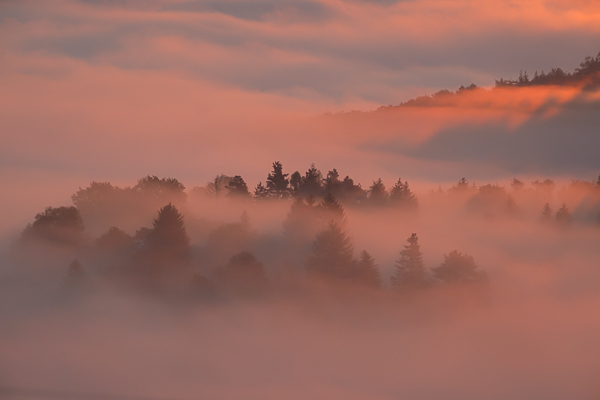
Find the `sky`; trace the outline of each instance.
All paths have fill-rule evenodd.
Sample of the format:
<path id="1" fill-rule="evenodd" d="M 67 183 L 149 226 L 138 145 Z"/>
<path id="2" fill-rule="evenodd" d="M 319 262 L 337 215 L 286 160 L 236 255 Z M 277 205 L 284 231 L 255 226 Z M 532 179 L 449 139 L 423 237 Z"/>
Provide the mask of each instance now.
<path id="1" fill-rule="evenodd" d="M 355 118 L 319 118 L 325 113 L 376 110 L 380 105 L 396 104 L 418 96 L 471 84 L 490 88 L 499 77 L 516 78 L 520 71 L 543 71 L 557 66 L 571 72 L 585 56 L 597 54 L 600 25 L 600 5 L 594 1 L 385 1 L 269 1 L 126 1 L 8 1 L 0 2 L 0 91 L 1 184 L 12 189 L 3 193 L 4 214 L 14 215 L 18 207 L 26 216 L 46 206 L 68 205 L 70 194 L 94 180 L 130 186 L 146 174 L 179 178 L 187 187 L 201 186 L 217 174 L 242 175 L 252 187 L 265 178 L 273 161 L 280 160 L 289 172 L 305 170 L 312 162 L 325 172 L 335 167 L 366 186 L 376 177 L 393 180 L 398 176 L 439 184 L 467 176 L 478 179 L 507 179 L 510 175 L 539 173 L 592 179 L 593 175 L 597 97 L 583 99 L 569 90 L 494 96 L 491 107 L 482 107 L 479 100 L 453 109 L 421 110 Z M 574 145 L 557 163 L 555 154 L 564 148 L 564 130 L 545 138 L 546 127 L 572 126 L 574 119 L 584 124 Z M 538 110 L 544 104 L 553 104 L 558 123 Z M 535 157 L 522 156 L 538 151 L 537 141 L 547 142 Z M 467 150 L 475 136 L 477 152 Z M 491 158 L 486 155 L 491 148 L 496 154 Z"/>

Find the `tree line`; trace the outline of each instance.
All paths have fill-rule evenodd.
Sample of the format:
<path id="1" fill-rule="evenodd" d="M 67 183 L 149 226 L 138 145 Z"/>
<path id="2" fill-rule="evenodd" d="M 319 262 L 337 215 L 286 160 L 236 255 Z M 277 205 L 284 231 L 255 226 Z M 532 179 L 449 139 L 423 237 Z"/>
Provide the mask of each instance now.
<path id="1" fill-rule="evenodd" d="M 598 86 L 598 75 L 600 72 L 600 51 L 596 57 L 587 56 L 573 72 L 568 72 L 558 67 L 552 68 L 547 73 L 543 71 L 539 72 L 536 70 L 531 78 L 527 72 L 521 71 L 517 79 L 507 79 L 501 78 L 495 80 L 495 88 L 524 87 L 554 85 L 566 85 L 579 84 L 590 78 L 595 79 L 591 84 Z M 485 91 L 485 89 L 473 83 L 467 86 L 461 85 L 455 92 L 445 89 L 443 89 L 430 95 L 419 96 L 396 105 L 381 106 L 376 110 L 382 112 L 388 110 L 392 110 L 398 107 L 430 107 L 451 106 L 456 104 L 456 100 L 461 96 L 468 93 L 476 91 Z M 350 113 L 359 113 L 357 110 Z"/>
<path id="2" fill-rule="evenodd" d="M 552 68 L 548 73 L 535 71 L 534 75 L 530 78 L 526 71 L 521 71 L 517 80 L 506 80 L 502 78 L 495 81 L 496 87 L 504 87 L 508 86 L 521 87 L 547 85 L 564 85 L 578 83 L 591 76 L 597 75 L 600 71 L 600 51 L 596 57 L 588 56 L 581 62 L 579 67 L 572 72 L 567 72 L 559 68 Z"/>
<path id="3" fill-rule="evenodd" d="M 399 251 L 392 275 L 387 284 L 383 281 L 375 258 L 366 250 L 361 250 L 356 256 L 348 232 L 345 207 L 379 206 L 388 207 L 397 206 L 409 214 L 417 211 L 418 201 L 406 183 L 399 180 L 389 193 L 381 179 L 375 180 L 367 192 L 346 176 L 342 181 L 334 168 L 324 179 L 313 164 L 303 176 L 296 171 L 289 179 L 280 162 L 275 161 L 264 185 L 260 182 L 252 195 L 241 176 L 227 177 L 219 175 L 197 193 L 217 201 L 228 199 L 242 200 L 239 204 L 250 206 L 251 202 L 288 202 L 290 209 L 282 223 L 281 241 L 267 242 L 253 229 L 249 216 L 244 212 L 238 222 L 227 223 L 211 228 L 204 245 L 192 244 L 181 207 L 186 207 L 187 196 L 184 185 L 175 179 L 150 176 L 140 179 L 135 186 L 121 189 L 108 183 L 93 182 L 85 189 L 80 188 L 72 197 L 74 206 L 49 207 L 37 215 L 21 234 L 19 246 L 25 253 L 45 254 L 39 246 L 62 250 L 77 257 L 68 263 L 66 278 L 68 282 L 82 282 L 89 278 L 89 272 L 114 280 L 157 290 L 170 284 L 185 281 L 195 291 L 207 296 L 222 293 L 257 294 L 272 285 L 272 279 L 254 250 L 267 245 L 272 253 L 284 253 L 308 281 L 317 281 L 376 289 L 388 286 L 399 292 L 408 292 L 445 283 L 485 282 L 487 276 L 479 270 L 472 256 L 453 250 L 446 254 L 442 263 L 436 267 L 425 268 L 417 234 L 413 233 Z M 528 190 L 535 195 L 549 195 L 554 189 L 555 183 L 549 179 L 532 181 L 530 190 L 516 177 L 511 183 L 512 195 L 501 186 L 488 184 L 477 187 L 462 177 L 446 194 L 465 199 L 466 210 L 487 217 L 495 214 L 509 216 L 519 211 L 513 196 Z M 130 216 L 134 209 L 149 209 L 158 205 L 151 227 L 138 227 L 132 236 L 119 226 L 121 212 L 113 226 L 93 240 L 86 234 L 85 222 L 108 218 L 110 212 L 120 209 Z M 571 213 L 565 204 L 554 213 L 549 203 L 545 203 L 539 218 L 545 223 L 553 222 L 563 226 L 570 222 Z M 600 193 L 600 175 L 595 182 L 573 181 L 570 187 L 588 191 L 598 198 Z M 198 271 L 198 264 L 212 265 L 213 269 Z"/>

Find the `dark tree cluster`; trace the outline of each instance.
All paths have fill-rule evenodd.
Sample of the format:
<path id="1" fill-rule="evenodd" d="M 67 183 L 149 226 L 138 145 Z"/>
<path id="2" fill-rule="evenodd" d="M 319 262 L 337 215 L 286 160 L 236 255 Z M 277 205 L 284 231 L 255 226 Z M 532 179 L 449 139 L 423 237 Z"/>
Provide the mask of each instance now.
<path id="1" fill-rule="evenodd" d="M 540 74 L 536 71 L 532 78 L 525 72 L 521 71 L 519 75 L 518 79 L 503 79 L 495 80 L 495 87 L 499 88 L 520 87 L 551 85 L 571 85 L 580 84 L 589 80 L 588 85 L 596 87 L 600 84 L 600 51 L 596 57 L 587 56 L 573 72 L 567 72 L 559 68 L 553 68 L 546 74 L 543 70 Z M 473 84 L 466 86 L 461 86 L 454 92 L 444 89 L 437 92 L 431 95 L 419 96 L 397 105 L 380 106 L 375 112 L 384 112 L 393 110 L 402 107 L 439 107 L 456 106 L 461 96 L 476 91 L 484 91 L 486 90 Z M 360 113 L 357 110 L 350 113 Z"/>
<path id="2" fill-rule="evenodd" d="M 316 199 L 324 199 L 330 196 L 345 204 L 355 206 L 393 206 L 400 210 L 415 211 L 418 207 L 418 201 L 414 193 L 410 190 L 408 182 L 399 179 L 389 193 L 380 177 L 367 190 L 363 189 L 360 184 L 355 184 L 353 179 L 348 176 L 341 180 L 337 169 L 330 170 L 325 177 L 313 164 L 303 175 L 297 171 L 288 178 L 289 174 L 284 174 L 282 164 L 278 161 L 273 163 L 273 171 L 267 175 L 266 186 L 260 183 L 255 187 L 254 196 L 255 200 L 299 198 L 310 202 Z"/>
<path id="3" fill-rule="evenodd" d="M 98 230 L 103 231 L 113 225 L 137 226 L 148 214 L 169 203 L 181 208 L 185 206 L 187 199 L 184 185 L 174 178 L 161 178 L 149 175 L 138 180 L 136 186 L 121 188 L 113 185 L 108 182 L 93 182 L 86 188 L 81 188 L 71 196 L 74 205 L 79 211 L 88 229 L 94 232 Z M 118 215 L 114 210 L 119 210 Z"/>
<path id="4" fill-rule="evenodd" d="M 477 266 L 474 261 L 473 257 L 466 254 L 462 254 L 455 250 L 444 256 L 444 262 L 437 267 L 431 268 L 431 274 L 429 274 L 424 265 L 417 234 L 413 233 L 407 240 L 408 244 L 400 252 L 400 257 L 396 262 L 395 274 L 391 278 L 392 287 L 396 290 L 402 291 L 426 288 L 437 282 L 448 283 L 470 283 L 483 282 L 488 278 L 484 271 L 477 271 Z"/>
<path id="5" fill-rule="evenodd" d="M 581 62 L 579 67 L 572 72 L 566 72 L 560 68 L 553 68 L 547 73 L 535 71 L 534 76 L 530 78 L 527 72 L 521 72 L 518 79 L 514 80 L 504 80 L 503 78 L 495 81 L 497 87 L 504 87 L 509 86 L 520 87 L 546 85 L 563 85 L 577 83 L 591 76 L 597 75 L 600 71 L 600 51 L 596 57 L 588 56 Z"/>

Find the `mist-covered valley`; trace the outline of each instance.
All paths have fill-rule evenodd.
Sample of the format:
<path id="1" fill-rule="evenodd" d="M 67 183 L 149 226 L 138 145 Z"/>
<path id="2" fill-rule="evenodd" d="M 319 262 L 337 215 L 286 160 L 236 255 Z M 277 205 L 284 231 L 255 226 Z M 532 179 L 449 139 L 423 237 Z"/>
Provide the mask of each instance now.
<path id="1" fill-rule="evenodd" d="M 278 161 L 252 194 L 241 176 L 218 175 L 206 184 L 188 189 L 176 179 L 147 176 L 128 188 L 95 181 L 73 193 L 71 205 L 43 209 L 4 247 L 2 277 L 2 376 L 5 396 L 40 398 L 147 396 L 151 398 L 282 398 L 480 398 L 503 399 L 513 397 L 594 398 L 598 392 L 592 376 L 598 367 L 598 307 L 600 303 L 599 239 L 600 189 L 597 181 L 512 180 L 500 183 L 474 185 L 464 178 L 450 186 L 415 192 L 408 181 L 384 182 L 377 178 L 366 188 L 333 170 L 323 175 L 314 165 L 304 173 L 290 174 Z"/>
<path id="2" fill-rule="evenodd" d="M 8 1 L 0 4 L 0 399 L 146 400 L 197 399 L 492 399 L 598 399 L 600 362 L 600 167 L 598 160 L 600 113 L 600 3 L 591 1 L 361 0 L 109 0 Z"/>

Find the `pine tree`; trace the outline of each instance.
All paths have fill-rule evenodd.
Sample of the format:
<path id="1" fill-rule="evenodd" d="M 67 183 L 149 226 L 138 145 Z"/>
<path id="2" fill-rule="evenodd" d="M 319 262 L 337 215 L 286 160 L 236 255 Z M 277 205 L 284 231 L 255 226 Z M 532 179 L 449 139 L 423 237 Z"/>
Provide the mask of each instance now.
<path id="1" fill-rule="evenodd" d="M 388 193 L 384 184 L 380 177 L 377 181 L 373 181 L 373 185 L 369 189 L 369 202 L 370 204 L 379 206 L 387 204 L 388 198 Z"/>
<path id="2" fill-rule="evenodd" d="M 289 180 L 287 177 L 290 174 L 283 174 L 282 170 L 282 166 L 281 162 L 277 161 L 272 164 L 273 168 L 272 173 L 269 173 L 266 182 L 266 188 L 268 192 L 270 197 L 277 199 L 284 199 L 290 197 Z"/>
<path id="3" fill-rule="evenodd" d="M 153 222 L 153 228 L 148 239 L 148 248 L 162 257 L 166 260 L 177 261 L 182 260 L 188 256 L 190 245 L 190 240 L 186 232 L 183 216 L 179 212 L 175 206 L 168 204 L 159 210 L 158 216 Z"/>
<path id="4" fill-rule="evenodd" d="M 333 170 L 328 172 L 327 176 L 324 181 L 324 188 L 327 194 L 337 195 L 340 190 L 341 182 L 339 178 L 339 174 L 335 168 Z"/>
<path id="5" fill-rule="evenodd" d="M 392 203 L 398 206 L 403 209 L 413 211 L 417 209 L 418 205 L 418 201 L 415 196 L 409 188 L 408 182 L 406 180 L 403 184 L 400 178 L 392 189 L 390 193 L 390 199 Z"/>
<path id="6" fill-rule="evenodd" d="M 311 164 L 311 166 L 306 172 L 298 189 L 298 193 L 305 196 L 308 195 L 317 196 L 321 196 L 323 178 L 321 173 L 317 168 L 316 170 L 315 164 Z"/>
<path id="7" fill-rule="evenodd" d="M 334 222 L 329 222 L 327 228 L 318 233 L 312 245 L 312 253 L 309 257 L 306 263 L 306 269 L 308 274 L 315 274 L 324 277 L 337 279 L 351 277 L 353 272 L 353 247 L 350 240 L 338 224 Z"/>
<path id="8" fill-rule="evenodd" d="M 356 277 L 358 282 L 365 285 L 369 287 L 377 288 L 381 287 L 382 282 L 379 271 L 372 256 L 364 249 L 360 254 L 358 259 L 356 262 Z"/>
<path id="9" fill-rule="evenodd" d="M 422 287 L 427 284 L 427 277 L 422 258 L 417 234 L 413 233 L 407 240 L 409 244 L 404 246 L 404 249 L 400 251 L 400 257 L 396 262 L 396 269 L 395 273 L 391 278 L 392 287 L 397 290 L 402 290 L 406 288 L 413 288 Z"/>

